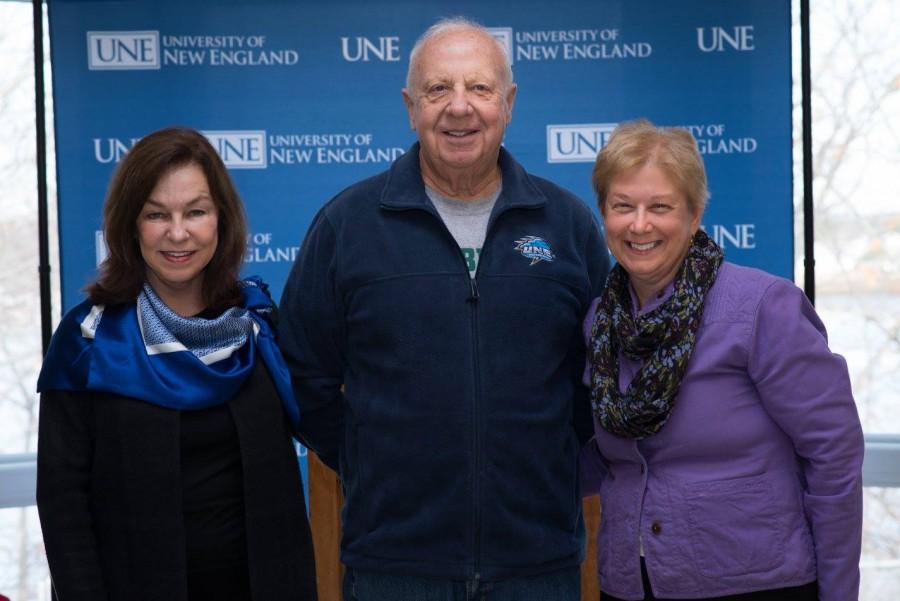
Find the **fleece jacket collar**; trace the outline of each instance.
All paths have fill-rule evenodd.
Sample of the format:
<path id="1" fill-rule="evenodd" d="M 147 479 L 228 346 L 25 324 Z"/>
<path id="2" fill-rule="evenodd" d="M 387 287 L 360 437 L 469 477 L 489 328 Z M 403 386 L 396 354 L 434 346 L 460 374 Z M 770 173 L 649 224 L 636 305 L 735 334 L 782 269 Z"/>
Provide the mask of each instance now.
<path id="1" fill-rule="evenodd" d="M 383 208 L 396 210 L 413 209 L 421 209 L 432 212 L 431 204 L 426 194 L 419 161 L 420 144 L 416 142 L 409 151 L 395 161 L 390 170 L 381 195 L 380 203 Z M 541 208 L 547 203 L 547 198 L 521 166 L 512 157 L 502 146 L 499 155 L 499 164 L 502 176 L 502 190 L 495 207 L 495 214 L 509 208 Z"/>

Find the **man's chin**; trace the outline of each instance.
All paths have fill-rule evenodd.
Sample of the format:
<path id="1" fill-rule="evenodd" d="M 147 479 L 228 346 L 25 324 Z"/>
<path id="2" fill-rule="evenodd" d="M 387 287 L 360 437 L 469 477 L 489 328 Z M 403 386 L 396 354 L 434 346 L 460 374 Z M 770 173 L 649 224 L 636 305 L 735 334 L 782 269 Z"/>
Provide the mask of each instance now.
<path id="1" fill-rule="evenodd" d="M 469 169 L 477 168 L 482 162 L 486 165 L 489 161 L 483 153 L 474 149 L 469 150 L 453 149 L 442 149 L 439 155 L 432 163 L 439 169 L 448 169 L 452 170 Z"/>

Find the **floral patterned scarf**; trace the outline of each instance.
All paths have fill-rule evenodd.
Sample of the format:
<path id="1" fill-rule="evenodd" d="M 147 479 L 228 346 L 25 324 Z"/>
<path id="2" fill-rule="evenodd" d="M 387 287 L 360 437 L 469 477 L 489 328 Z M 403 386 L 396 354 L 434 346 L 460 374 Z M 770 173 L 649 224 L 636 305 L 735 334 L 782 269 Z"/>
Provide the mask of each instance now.
<path id="1" fill-rule="evenodd" d="M 591 402 L 594 414 L 604 429 L 622 437 L 641 439 L 657 433 L 668 420 L 695 342 L 696 333 L 700 324 L 705 297 L 715 280 L 718 268 L 723 259 L 723 252 L 701 229 L 694 236 L 686 257 L 675 278 L 673 295 L 653 311 L 635 318 L 632 311 L 628 274 L 619 263 L 611 270 L 607 284 L 598 303 L 589 346 L 591 390 Z M 644 360 L 642 365 L 624 393 L 619 392 L 619 350 L 631 360 Z"/>

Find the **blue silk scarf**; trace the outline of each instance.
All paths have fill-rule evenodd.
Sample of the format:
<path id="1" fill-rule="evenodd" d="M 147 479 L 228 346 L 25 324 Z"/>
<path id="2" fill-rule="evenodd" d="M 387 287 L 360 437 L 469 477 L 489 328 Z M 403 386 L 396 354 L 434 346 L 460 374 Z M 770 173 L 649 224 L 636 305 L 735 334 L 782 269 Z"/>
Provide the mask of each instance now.
<path id="1" fill-rule="evenodd" d="M 287 367 L 277 345 L 270 321 L 274 312 L 274 304 L 266 291 L 267 286 L 256 277 L 241 281 L 243 302 L 213 319 L 180 316 L 166 306 L 146 283 L 135 303 L 107 306 L 83 302 L 67 313 L 54 335 L 38 379 L 38 392 L 54 389 L 60 390 L 108 392 L 138 399 L 166 408 L 180 410 L 200 410 L 229 401 L 251 374 L 258 354 L 267 368 L 293 430 L 298 429 L 299 409 L 294 397 Z"/>

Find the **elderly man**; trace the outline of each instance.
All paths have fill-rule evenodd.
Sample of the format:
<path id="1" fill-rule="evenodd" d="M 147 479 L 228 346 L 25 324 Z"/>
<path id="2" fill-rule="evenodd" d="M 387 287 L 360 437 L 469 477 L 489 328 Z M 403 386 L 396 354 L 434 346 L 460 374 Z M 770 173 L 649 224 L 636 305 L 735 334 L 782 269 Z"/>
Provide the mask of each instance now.
<path id="1" fill-rule="evenodd" d="M 348 188 L 325 205 L 314 219 L 281 300 L 282 345 L 302 407 L 301 428 L 306 443 L 341 475 L 344 488 L 342 559 L 346 565 L 345 600 L 487 599 L 491 601 L 568 600 L 580 598 L 578 568 L 584 550 L 576 467 L 578 452 L 591 427 L 585 392 L 579 384 L 585 356 L 579 326 L 591 299 L 598 294 L 608 271 L 608 256 L 599 226 L 583 202 L 550 182 L 528 174 L 501 145 L 517 92 L 503 47 L 482 27 L 462 19 L 450 19 L 433 25 L 414 46 L 403 96 L 418 142 L 385 172 Z"/>

